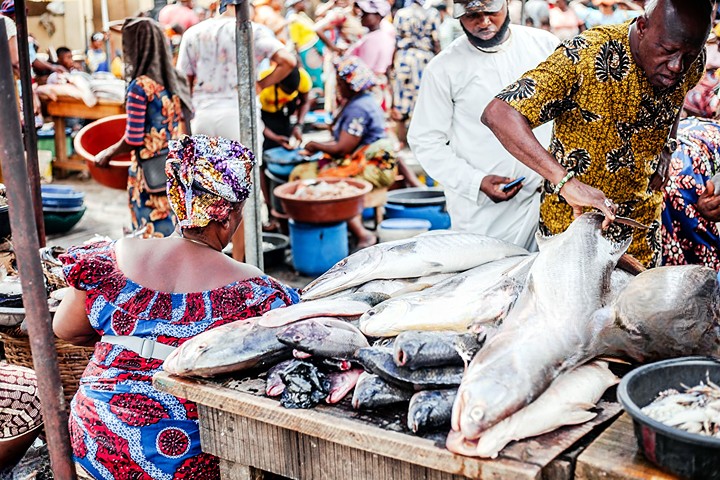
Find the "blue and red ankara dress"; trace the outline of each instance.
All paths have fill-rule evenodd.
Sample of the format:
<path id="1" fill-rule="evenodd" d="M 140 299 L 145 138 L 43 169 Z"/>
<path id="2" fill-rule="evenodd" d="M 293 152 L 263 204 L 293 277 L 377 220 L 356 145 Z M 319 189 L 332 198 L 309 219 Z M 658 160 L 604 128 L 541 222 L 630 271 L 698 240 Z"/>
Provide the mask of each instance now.
<path id="1" fill-rule="evenodd" d="M 120 345 L 98 342 L 93 355 L 81 379 L 80 386 L 72 401 L 69 425 L 75 461 L 97 479 L 219 479 L 218 458 L 201 452 L 197 410 L 195 403 L 156 390 L 152 385 L 152 376 L 162 368 L 162 360 L 144 358 Z M 298 303 L 298 292 L 265 275 L 237 282 L 212 290 L 194 293 L 172 293 L 153 291 L 128 279 L 118 267 L 114 251 L 115 242 L 98 242 L 93 244 L 72 248 L 61 258 L 69 285 L 87 293 L 86 311 L 92 326 L 100 335 L 131 335 L 147 338 L 163 344 L 178 346 L 199 333 L 230 322 L 258 316 L 270 309 Z"/>

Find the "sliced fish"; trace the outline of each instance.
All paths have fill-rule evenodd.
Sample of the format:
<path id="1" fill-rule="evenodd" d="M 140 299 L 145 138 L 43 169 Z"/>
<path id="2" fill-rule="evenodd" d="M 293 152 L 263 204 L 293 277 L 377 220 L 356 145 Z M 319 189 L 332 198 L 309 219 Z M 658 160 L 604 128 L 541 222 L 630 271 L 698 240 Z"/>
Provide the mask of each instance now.
<path id="1" fill-rule="evenodd" d="M 397 366 L 394 361 L 392 350 L 381 348 L 369 347 L 358 350 L 357 357 L 359 362 L 364 366 L 366 370 L 379 376 L 385 380 L 402 388 L 418 390 L 449 388 L 459 386 L 463 373 L 463 366 L 451 366 L 414 370 Z"/>
<path id="2" fill-rule="evenodd" d="M 482 235 L 469 233 L 447 233 L 449 234 L 423 236 L 383 243 L 363 249 L 344 259 L 303 289 L 302 298 L 306 300 L 317 299 L 354 286 L 378 279 L 390 279 L 419 277 L 436 273 L 451 273 L 463 271 L 491 261 L 511 256 L 527 254 L 525 249 L 504 241 Z"/>
<path id="3" fill-rule="evenodd" d="M 290 356 L 291 349 L 277 340 L 276 336 L 278 329 L 261 327 L 257 322 L 259 316 L 251 319 L 237 321 L 203 332 L 184 343 L 167 358 L 163 365 L 164 370 L 172 374 L 187 376 L 212 377 L 212 376 L 266 366 L 276 363 Z"/>
<path id="4" fill-rule="evenodd" d="M 265 327 L 276 327 L 286 325 L 304 319 L 318 317 L 346 317 L 357 318 L 374 306 L 390 298 L 385 294 L 369 292 L 356 293 L 343 297 L 310 302 L 302 302 L 288 306 L 270 310 L 262 315 L 259 324 Z"/>
<path id="5" fill-rule="evenodd" d="M 547 390 L 532 403 L 483 432 L 477 440 L 470 440 L 463 438 L 460 432 L 453 431 L 448 437 L 447 448 L 455 453 L 486 458 L 496 458 L 501 450 L 510 442 L 536 436 L 553 431 L 563 426 L 584 423 L 594 418 L 598 414 L 591 411 L 602 396 L 606 389 L 618 382 L 618 378 L 609 370 L 607 363 L 597 361 L 579 367 L 556 378 Z"/>
<path id="6" fill-rule="evenodd" d="M 314 356 L 337 359 L 353 359 L 358 348 L 369 347 L 367 339 L 357 328 L 343 321 L 332 318 L 321 317 L 301 321 L 291 324 L 276 334 L 280 342 L 291 347 L 308 353 Z"/>
<path id="7" fill-rule="evenodd" d="M 370 309 L 360 317 L 360 330 L 367 335 L 376 337 L 395 336 L 404 331 L 417 330 L 450 330 L 458 332 L 466 332 L 471 324 L 494 323 L 502 320 L 512 306 L 520 292 L 535 255 L 524 255 L 511 257 L 489 262 L 465 272 L 453 276 L 423 291 L 390 299 Z M 508 272 L 514 272 L 512 277 L 508 277 Z"/>
<path id="8" fill-rule="evenodd" d="M 453 404 L 457 393 L 457 389 L 446 389 L 444 390 L 429 390 L 418 392 L 411 398 L 408 410 L 407 423 L 410 430 L 416 433 L 421 433 L 443 429 L 447 429 L 450 425 Z"/>
<path id="9" fill-rule="evenodd" d="M 576 219 L 565 232 L 546 239 L 539 238 L 540 251 L 531 267 L 527 282 L 516 303 L 495 334 L 489 338 L 470 364 L 466 372 L 453 409 L 452 427 L 466 438 L 472 440 L 479 438 L 481 433 L 529 404 L 545 391 L 558 375 L 588 361 L 596 356 L 589 348 L 593 332 L 588 326 L 591 315 L 609 300 L 611 275 L 619 258 L 628 247 L 630 239 L 622 243 L 614 243 L 603 236 L 601 230 L 602 216 L 596 213 L 586 213 Z"/>
<path id="10" fill-rule="evenodd" d="M 398 387 L 388 382 L 376 375 L 364 372 L 358 378 L 353 395 L 352 402 L 353 409 L 375 409 L 409 401 L 413 395 L 414 391 Z"/>

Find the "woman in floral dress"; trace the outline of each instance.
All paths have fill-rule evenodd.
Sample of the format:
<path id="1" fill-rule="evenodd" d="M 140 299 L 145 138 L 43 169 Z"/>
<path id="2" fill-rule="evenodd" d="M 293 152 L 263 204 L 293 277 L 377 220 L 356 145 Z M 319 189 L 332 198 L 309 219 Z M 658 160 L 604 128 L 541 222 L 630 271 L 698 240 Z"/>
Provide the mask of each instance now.
<path id="1" fill-rule="evenodd" d="M 663 265 L 702 264 L 720 271 L 720 235 L 717 224 L 720 219 L 720 192 L 710 180 L 715 174 L 720 173 L 720 122 L 713 120 L 690 117 L 681 121 L 678 130 L 679 147 L 673 155 L 670 166 L 668 183 L 664 190 L 664 200 L 662 220 Z"/>
<path id="2" fill-rule="evenodd" d="M 75 462 L 95 478 L 110 479 L 219 479 L 218 459 L 201 451 L 197 409 L 194 403 L 156 390 L 152 385 L 152 376 L 162 369 L 164 359 L 178 346 L 199 333 L 230 322 L 258 316 L 269 310 L 298 302 L 298 293 L 251 266 L 238 262 L 221 253 L 242 220 L 242 207 L 250 192 L 254 155 L 238 142 L 199 135 L 171 142 L 167 165 L 169 201 L 178 220 L 182 236 L 149 239 L 127 238 L 112 242 L 105 241 L 71 248 L 62 259 L 70 290 L 53 318 L 56 336 L 79 345 L 95 345 L 95 350 L 72 403 L 69 424 Z"/>
<path id="3" fill-rule="evenodd" d="M 167 154 L 168 142 L 186 132 L 184 109 L 189 110 L 191 105 L 189 91 L 184 79 L 174 69 L 170 50 L 160 25 L 148 18 L 129 18 L 123 25 L 122 36 L 126 79 L 129 83 L 126 98 L 127 121 L 125 134 L 122 140 L 95 156 L 97 165 L 101 167 L 109 165 L 111 157 L 119 153 L 132 152 L 132 161 L 129 171 L 128 186 L 129 204 L 133 229 L 137 230 L 146 227 L 146 235 L 167 236 L 174 232 L 175 222 L 164 191 L 150 192 L 146 184 L 140 162 Z"/>

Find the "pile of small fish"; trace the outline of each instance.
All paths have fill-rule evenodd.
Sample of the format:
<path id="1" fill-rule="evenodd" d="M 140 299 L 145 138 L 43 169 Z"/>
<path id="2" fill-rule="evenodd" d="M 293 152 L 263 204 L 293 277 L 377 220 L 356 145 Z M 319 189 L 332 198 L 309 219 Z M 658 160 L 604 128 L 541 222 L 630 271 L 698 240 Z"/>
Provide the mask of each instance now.
<path id="1" fill-rule="evenodd" d="M 494 457 L 510 442 L 590 420 L 596 415 L 592 408 L 617 379 L 597 357 L 620 357 L 642 361 L 694 354 L 716 354 L 719 350 L 720 291 L 714 270 L 698 266 L 662 267 L 635 275 L 616 268 L 630 241 L 615 243 L 601 233 L 602 215 L 589 213 L 577 218 L 566 232 L 549 238 L 539 238 L 540 252 L 535 254 L 497 239 L 470 233 L 434 232 L 366 248 L 342 260 L 303 290 L 301 303 L 267 312 L 260 317 L 236 322 L 205 332 L 185 343 L 165 361 L 165 370 L 174 374 L 206 377 L 251 369 L 268 369 L 266 394 L 280 397 L 283 406 L 306 408 L 322 401 L 335 404 L 352 391 L 353 408 L 376 410 L 392 405 L 408 405 L 407 428 L 418 433 L 452 428 L 446 442 L 451 451 L 469 456 Z"/>
<path id="2" fill-rule="evenodd" d="M 670 426 L 674 427 L 693 433 L 720 438 L 720 387 L 708 379 L 693 387 L 682 385 L 683 391 L 679 391 L 675 389 L 670 389 L 660 392 L 655 400 L 640 410 L 651 418 Z"/>

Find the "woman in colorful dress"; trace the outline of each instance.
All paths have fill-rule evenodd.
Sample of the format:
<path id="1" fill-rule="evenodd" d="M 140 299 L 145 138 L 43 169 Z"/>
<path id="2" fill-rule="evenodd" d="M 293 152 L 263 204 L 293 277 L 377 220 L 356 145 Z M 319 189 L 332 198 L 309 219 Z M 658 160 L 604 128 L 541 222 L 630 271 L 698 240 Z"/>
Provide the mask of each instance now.
<path id="1" fill-rule="evenodd" d="M 415 103 L 418 95 L 423 72 L 427 64 L 440 50 L 439 36 L 440 26 L 440 14 L 435 8 L 423 8 L 424 0 L 410 0 L 410 5 L 398 10 L 394 20 L 396 35 L 396 47 L 390 76 L 393 98 L 391 117 L 396 122 L 398 139 L 402 150 L 407 144 L 407 124 L 414 109 Z"/>
<path id="2" fill-rule="evenodd" d="M 345 104 L 332 125 L 333 142 L 310 142 L 305 145 L 306 154 L 321 152 L 325 154 L 322 160 L 299 165 L 290 173 L 289 181 L 303 178 L 344 177 L 360 178 L 369 182 L 376 188 L 388 187 L 394 183 L 397 171 L 396 166 L 396 157 L 391 142 L 387 137 L 383 112 L 370 91 L 375 84 L 373 71 L 358 58 L 350 56 L 343 59 L 337 64 L 337 91 Z M 357 248 L 363 248 L 377 243 L 377 237 L 371 232 L 363 227 L 360 216 L 348 221 L 348 227 L 358 241 Z"/>
<path id="3" fill-rule="evenodd" d="M 96 162 L 99 167 L 108 166 L 112 157 L 120 153 L 132 152 L 132 162 L 129 168 L 128 186 L 129 204 L 133 229 L 146 228 L 145 236 L 169 236 L 174 232 L 175 222 L 163 187 L 158 191 L 148 188 L 141 164 L 146 161 L 167 155 L 168 142 L 189 131 L 184 122 L 189 119 L 182 111 L 189 112 L 191 108 L 190 94 L 184 77 L 178 74 L 173 66 L 171 53 L 162 29 L 154 20 L 147 18 L 128 18 L 122 27 L 122 37 L 126 80 L 129 82 L 126 99 L 127 122 L 125 136 L 117 143 L 96 155 Z"/>
<path id="4" fill-rule="evenodd" d="M 95 352 L 81 380 L 80 387 L 72 402 L 69 424 L 75 462 L 95 478 L 182 478 L 219 479 L 218 458 L 201 452 L 197 409 L 194 403 L 156 390 L 152 385 L 152 376 L 161 369 L 165 358 L 178 346 L 199 333 L 230 322 L 258 316 L 269 310 L 299 302 L 298 293 L 253 267 L 234 261 L 222 252 L 242 220 L 242 208 L 252 188 L 253 154 L 236 141 L 199 135 L 171 141 L 167 165 L 169 202 L 177 218 L 181 235 L 158 239 L 125 238 L 112 242 L 105 241 L 71 248 L 62 259 L 70 290 L 53 318 L 56 336 L 78 345 L 95 345 Z"/>
<path id="5" fill-rule="evenodd" d="M 681 121 L 678 130 L 679 147 L 673 155 L 670 166 L 669 180 L 664 190 L 664 203 L 662 217 L 663 265 L 702 264 L 720 271 L 720 234 L 717 224 L 720 220 L 720 191 L 716 190 L 716 185 L 709 181 L 715 174 L 720 173 L 720 123 L 716 121 L 691 117 Z"/>

